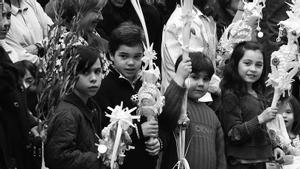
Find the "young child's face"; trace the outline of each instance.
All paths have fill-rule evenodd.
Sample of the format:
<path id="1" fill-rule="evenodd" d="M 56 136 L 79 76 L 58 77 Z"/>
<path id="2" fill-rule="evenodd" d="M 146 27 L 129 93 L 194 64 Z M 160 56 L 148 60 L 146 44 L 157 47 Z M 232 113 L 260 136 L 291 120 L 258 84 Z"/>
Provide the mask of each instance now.
<path id="1" fill-rule="evenodd" d="M 35 80 L 31 73 L 26 69 L 25 70 L 25 74 L 23 78 L 23 84 L 26 89 L 30 87 L 34 84 Z"/>
<path id="2" fill-rule="evenodd" d="M 2 13 L 2 20 L 0 20 L 0 39 L 5 39 L 6 36 L 9 30 L 11 23 L 11 10 L 10 6 L 6 3 L 4 3 L 4 5 Z"/>
<path id="3" fill-rule="evenodd" d="M 142 46 L 136 46 L 132 47 L 124 45 L 120 45 L 120 47 L 116 50 L 114 54 L 110 56 L 112 61 L 113 61 L 115 68 L 125 77 L 129 80 L 132 81 L 134 80 L 141 67 L 142 61 L 141 59 L 143 55 L 143 50 Z"/>
<path id="4" fill-rule="evenodd" d="M 239 62 L 238 67 L 238 72 L 240 76 L 246 83 L 251 85 L 260 79 L 261 76 L 263 71 L 263 56 L 260 50 L 248 50 L 246 51 L 245 51 L 244 55 Z"/>
<path id="5" fill-rule="evenodd" d="M 193 100 L 197 100 L 206 94 L 208 90 L 210 79 L 211 81 L 211 77 L 209 77 L 207 73 L 202 71 L 203 72 L 195 73 L 191 73 L 189 77 L 190 83 L 190 85 L 188 91 L 188 97 Z"/>
<path id="6" fill-rule="evenodd" d="M 283 103 L 279 108 L 278 113 L 282 113 L 283 118 L 286 126 L 288 128 L 292 127 L 294 120 L 294 114 L 291 107 L 289 103 Z"/>
<path id="7" fill-rule="evenodd" d="M 101 66 L 100 61 L 98 58 L 97 60 L 87 72 L 79 73 L 78 75 L 79 77 L 77 82 L 75 86 L 75 90 L 76 90 L 83 96 L 88 98 L 94 96 L 97 92 L 100 86 L 102 79 Z"/>

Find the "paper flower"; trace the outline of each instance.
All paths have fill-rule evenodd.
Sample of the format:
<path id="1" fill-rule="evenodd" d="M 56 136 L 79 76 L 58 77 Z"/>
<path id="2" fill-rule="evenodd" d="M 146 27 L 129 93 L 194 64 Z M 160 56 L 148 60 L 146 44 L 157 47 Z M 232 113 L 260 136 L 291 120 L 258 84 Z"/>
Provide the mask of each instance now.
<path id="1" fill-rule="evenodd" d="M 279 22 L 280 27 L 279 32 L 279 36 L 277 41 L 280 41 L 281 36 L 283 36 L 282 30 L 283 32 L 284 28 L 287 32 L 290 32 L 294 34 L 294 36 L 299 37 L 300 33 L 300 1 L 294 0 L 292 0 L 292 2 L 293 3 L 289 4 L 291 10 L 286 12 L 288 16 L 288 19 L 283 21 Z"/>
<path id="2" fill-rule="evenodd" d="M 145 34 L 146 44 L 144 44 L 144 55 L 142 59 L 144 65 L 142 69 L 142 75 L 143 83 L 138 93 L 138 113 L 141 115 L 146 116 L 148 120 L 155 120 L 158 115 L 162 110 L 164 97 L 161 94 L 158 88 L 158 80 L 160 77 L 160 73 L 159 69 L 155 64 L 153 61 L 156 59 L 156 53 L 153 49 L 153 44 L 150 45 L 147 29 L 144 16 L 140 5 L 139 0 L 131 0 L 131 2 L 138 16 Z"/>
<path id="3" fill-rule="evenodd" d="M 221 38 L 217 47 L 217 56 L 218 54 L 217 61 L 219 66 L 220 64 L 220 67 L 224 66 L 225 60 L 229 59 L 235 45 L 243 41 L 248 41 L 252 40 L 252 36 L 253 32 L 255 29 L 255 25 L 257 24 L 256 30 L 260 32 L 261 29 L 259 25 L 260 19 L 262 19 L 262 10 L 265 6 L 265 1 L 267 0 L 253 0 L 253 2 L 247 2 L 243 1 L 244 3 L 244 8 L 241 19 L 230 24 L 225 30 Z M 263 36 L 262 32 L 258 35 Z"/>
<path id="4" fill-rule="evenodd" d="M 291 5 L 290 3 L 291 10 L 287 12 L 289 18 L 283 21 L 278 22 L 280 26 L 279 30 L 279 34 L 278 41 L 283 34 L 282 31 L 286 29 L 288 41 L 287 45 L 282 45 L 279 50 L 272 53 L 271 58 L 271 72 L 268 76 L 269 78 L 266 85 L 272 85 L 275 89 L 281 92 L 280 96 L 286 90 L 290 90 L 292 81 L 293 82 L 292 78 L 296 75 L 300 66 L 299 59 L 298 60 L 299 52 L 299 48 L 297 44 L 298 43 L 297 39 L 300 35 L 300 1 L 293 0 Z"/>
<path id="5" fill-rule="evenodd" d="M 271 85 L 275 88 L 278 88 L 282 93 L 286 90 L 290 90 L 293 76 L 298 72 L 299 63 L 297 61 L 296 57 L 298 52 L 298 48 L 296 44 L 291 44 L 293 45 L 285 45 L 281 46 L 279 50 L 272 53 L 271 58 L 271 74 L 270 72 L 268 76 L 270 78 L 266 81 L 267 85 L 267 86 Z"/>
<path id="6" fill-rule="evenodd" d="M 282 35 L 282 31 L 285 29 L 287 31 L 287 35 L 288 41 L 286 45 L 282 45 L 279 50 L 272 53 L 271 58 L 271 73 L 267 76 L 270 78 L 266 81 L 267 85 L 271 85 L 274 89 L 274 93 L 272 102 L 271 107 L 276 107 L 279 99 L 282 94 L 286 91 L 290 91 L 293 80 L 292 78 L 297 74 L 300 64 L 298 61 L 299 49 L 298 51 L 297 39 L 300 35 L 299 26 L 300 18 L 300 11 L 299 9 L 300 5 L 300 1 L 294 1 L 290 5 L 292 10 L 287 12 L 289 17 L 287 20 L 279 22 L 280 27 L 279 32 L 279 36 L 277 40 L 279 40 Z M 278 137 L 284 146 L 290 147 L 290 141 L 284 122 L 283 118 L 281 114 L 277 114 L 275 119 L 271 121 L 266 124 L 269 132 L 275 132 Z"/>
<path id="7" fill-rule="evenodd" d="M 106 114 L 106 116 L 110 118 L 110 124 L 102 130 L 102 140 L 99 136 L 99 144 L 95 144 L 98 146 L 98 158 L 101 157 L 105 165 L 110 167 L 112 169 L 117 169 L 120 164 L 122 166 L 125 155 L 125 151 L 132 149 L 134 147 L 130 146 L 132 141 L 129 135 L 129 131 L 130 127 L 135 127 L 132 122 L 134 119 L 138 119 L 141 117 L 130 114 L 137 108 L 127 109 L 129 108 L 123 108 L 123 101 L 120 106 L 117 105 L 114 109 L 110 107 L 107 108 L 111 111 L 111 114 Z"/>
<path id="8" fill-rule="evenodd" d="M 157 59 L 156 54 L 157 54 L 153 49 L 153 44 L 150 44 L 152 45 L 148 47 L 144 44 L 143 43 L 144 49 L 144 56 L 142 58 L 142 62 L 145 63 L 145 64 L 142 69 L 145 70 L 146 70 L 147 66 L 149 69 L 153 69 L 157 66 L 155 64 L 154 66 L 153 60 L 156 60 Z"/>

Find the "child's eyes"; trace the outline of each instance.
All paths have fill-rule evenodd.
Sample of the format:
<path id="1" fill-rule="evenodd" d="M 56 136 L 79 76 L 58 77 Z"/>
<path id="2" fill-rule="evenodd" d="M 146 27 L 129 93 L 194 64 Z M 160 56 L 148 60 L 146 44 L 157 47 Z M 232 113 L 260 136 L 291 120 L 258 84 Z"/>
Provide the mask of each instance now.
<path id="1" fill-rule="evenodd" d="M 212 79 L 208 77 L 204 77 L 203 80 L 206 81 L 206 82 L 211 80 Z"/>
<path id="2" fill-rule="evenodd" d="M 253 63 L 250 62 L 244 62 L 245 65 L 249 66 Z"/>
<path id="3" fill-rule="evenodd" d="M 101 71 L 100 67 L 99 69 L 96 69 L 95 72 L 96 75 L 100 75 L 102 71 Z"/>
<path id="4" fill-rule="evenodd" d="M 11 12 L 8 12 L 6 15 L 7 19 L 11 19 Z"/>
<path id="5" fill-rule="evenodd" d="M 99 75 L 103 72 L 102 71 L 99 67 L 99 69 L 96 69 L 93 71 L 95 74 L 95 75 Z M 83 70 L 82 75 L 87 76 L 89 76 L 92 72 L 90 71 L 84 71 Z"/>
<path id="6" fill-rule="evenodd" d="M 196 80 L 200 78 L 200 76 L 194 75 L 190 75 L 191 78 Z"/>
<path id="7" fill-rule="evenodd" d="M 139 59 L 142 58 L 142 55 L 138 55 L 134 56 L 135 59 Z"/>
<path id="8" fill-rule="evenodd" d="M 34 83 L 34 79 L 32 78 L 28 78 L 24 80 L 26 81 L 25 82 L 30 84 Z"/>
<path id="9" fill-rule="evenodd" d="M 264 65 L 260 63 L 257 63 L 256 66 L 258 67 L 262 67 Z"/>
<path id="10" fill-rule="evenodd" d="M 128 58 L 127 57 L 127 55 L 121 54 L 123 55 L 120 55 L 118 56 L 124 59 Z"/>
<path id="11" fill-rule="evenodd" d="M 2 17 L 7 19 L 11 19 L 11 12 L 6 12 L 8 13 L 2 13 Z"/>
<path id="12" fill-rule="evenodd" d="M 190 76 L 190 77 L 195 80 L 197 80 L 201 79 L 201 76 L 193 75 Z M 211 78 L 207 77 L 203 77 L 203 81 L 207 82 L 211 80 Z"/>
<path id="13" fill-rule="evenodd" d="M 88 71 L 84 71 L 81 73 L 85 76 L 87 76 L 91 73 Z"/>

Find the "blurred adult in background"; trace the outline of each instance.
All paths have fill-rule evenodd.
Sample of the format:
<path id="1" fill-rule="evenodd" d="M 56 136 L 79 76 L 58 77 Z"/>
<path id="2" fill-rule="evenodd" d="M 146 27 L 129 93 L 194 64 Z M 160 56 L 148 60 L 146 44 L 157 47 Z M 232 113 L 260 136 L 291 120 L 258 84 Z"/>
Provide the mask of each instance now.
<path id="1" fill-rule="evenodd" d="M 17 61 L 24 60 L 28 60 L 34 63 L 39 63 L 39 55 L 41 56 L 43 52 L 43 40 L 47 37 L 49 26 L 53 24 L 52 20 L 48 16 L 44 11 L 40 4 L 35 0 L 11 0 L 12 7 L 11 9 L 12 13 L 11 18 L 11 25 L 10 29 L 6 38 L 6 42 L 17 52 L 18 56 Z"/>
<path id="2" fill-rule="evenodd" d="M 95 30 L 96 26 L 103 18 L 102 14 L 102 10 L 106 4 L 107 0 L 64 0 L 63 2 L 60 0 L 50 0 L 45 8 L 46 13 L 52 18 L 55 19 L 55 14 L 57 9 L 62 8 L 63 12 L 61 17 L 64 19 L 64 24 L 66 31 L 67 35 L 72 27 L 72 19 L 80 13 L 80 17 L 78 23 L 78 29 L 81 33 L 81 45 L 88 45 L 95 48 L 100 52 L 106 52 L 108 48 L 107 45 L 108 44 L 107 40 L 101 37 Z"/>
<path id="3" fill-rule="evenodd" d="M 262 42 L 263 48 L 267 58 L 266 61 L 267 68 L 267 72 L 271 71 L 270 63 L 271 55 L 273 52 L 278 50 L 280 46 L 287 43 L 287 39 L 281 38 L 281 42 L 277 42 L 276 39 L 278 37 L 279 27 L 278 23 L 281 21 L 286 20 L 288 17 L 286 13 L 286 11 L 290 10 L 289 8 L 289 4 L 292 0 L 267 0 L 265 3 L 266 7 L 262 10 L 263 14 L 263 17 L 260 23 L 260 26 L 264 35 L 261 39 L 258 39 L 261 44 Z"/>
<path id="4" fill-rule="evenodd" d="M 10 59 L 12 62 L 16 62 L 17 61 L 19 57 L 17 52 L 10 46 L 7 44 L 5 39 L 7 34 L 10 29 L 11 23 L 11 9 L 9 6 L 9 10 L 6 9 L 8 8 L 4 8 L 4 15 L 6 16 L 2 16 L 0 30 L 1 31 L 0 36 L 0 44 L 8 54 Z M 9 3 L 10 4 L 10 0 Z M 8 5 L 10 6 L 12 5 Z"/>
<path id="5" fill-rule="evenodd" d="M 48 0 L 37 0 L 40 4 L 42 7 L 43 8 L 45 8 L 46 4 L 50 1 Z"/>
<path id="6" fill-rule="evenodd" d="M 217 35 L 219 40 L 221 37 L 226 27 L 228 27 L 232 22 L 235 15 L 238 10 L 242 10 L 241 3 L 242 5 L 242 0 L 214 0 L 215 2 L 215 9 L 218 17 L 217 18 Z"/>
<path id="7" fill-rule="evenodd" d="M 27 110 L 30 115 L 30 117 L 34 120 L 36 124 L 38 124 L 39 119 L 37 118 L 40 118 L 35 109 L 38 102 L 37 97 L 38 67 L 33 63 L 27 60 L 24 60 L 13 63 L 18 70 L 19 74 L 19 79 L 23 86 L 25 91 L 26 106 Z M 31 169 L 39 169 L 41 168 L 42 156 L 41 152 L 42 140 L 41 131 L 38 130 L 38 126 L 39 125 L 35 125 L 30 131 L 28 135 L 28 142 L 27 149 L 28 153 L 29 153 L 27 157 L 31 160 L 31 166 L 30 164 Z"/>
<path id="8" fill-rule="evenodd" d="M 131 0 L 108 0 L 107 5 L 103 9 L 102 14 L 103 12 L 103 20 L 99 22 L 96 28 L 97 32 L 106 39 L 109 40 L 112 30 L 118 27 L 122 23 L 126 21 L 130 21 L 137 25 L 141 25 L 138 17 L 130 1 Z M 150 43 L 154 43 L 154 49 L 158 55 L 157 54 L 158 58 L 155 62 L 160 66 L 160 48 L 161 42 L 162 24 L 159 12 L 153 5 L 147 4 L 145 0 L 140 0 L 140 2 L 145 20 L 149 36 Z"/>
<path id="9" fill-rule="evenodd" d="M 0 101 L 0 168 L 3 169 L 15 168 L 22 169 L 35 169 L 32 165 L 32 160 L 29 152 L 27 148 L 28 143 L 28 133 L 37 123 L 35 119 L 29 114 L 26 103 L 25 90 L 21 80 L 19 71 L 12 62 L 8 54 L 0 44 L 0 96 L 1 94 Z M 6 27 L 7 31 L 1 31 L 0 32 L 0 39 L 3 40 L 4 39 L 9 28 L 8 25 L 10 18 L 11 13 L 10 2 L 9 0 L 5 0 L 5 2 L 2 9 L 0 9 L 2 17 L 0 17 L 0 29 L 2 30 Z"/>
<path id="10" fill-rule="evenodd" d="M 212 16 L 215 17 L 214 9 L 214 5 L 215 5 L 217 0 L 194 0 L 193 2 L 194 6 L 195 6 L 203 13 L 208 16 Z M 168 15 L 170 16 L 175 9 L 176 7 L 176 5 L 180 4 L 180 1 L 182 0 L 165 0 L 165 5 L 168 11 Z M 166 17 L 167 19 L 169 18 L 167 17 Z"/>
<path id="11" fill-rule="evenodd" d="M 27 101 L 27 105 L 29 109 L 33 116 L 38 117 L 35 108 L 38 101 L 37 99 L 38 85 L 39 79 L 38 81 L 39 76 L 38 67 L 34 64 L 31 62 L 27 60 L 23 60 L 15 63 L 16 66 L 21 73 L 20 72 L 20 77 L 22 80 L 23 86 L 25 87 L 26 91 Z"/>
<path id="12" fill-rule="evenodd" d="M 205 0 L 198 1 L 194 1 L 194 7 L 192 12 L 193 18 L 191 25 L 191 35 L 189 48 L 194 52 L 201 52 L 208 56 L 212 61 L 215 66 L 216 49 L 217 43 L 216 27 L 216 23 L 214 18 L 215 12 L 210 3 L 212 2 Z M 164 91 L 175 74 L 175 68 L 174 70 L 175 63 L 179 56 L 183 54 L 182 45 L 182 38 L 179 37 L 182 35 L 182 29 L 184 24 L 182 18 L 182 13 L 181 7 L 178 6 L 173 12 L 166 23 L 164 28 L 163 37 L 162 50 L 163 54 L 161 70 L 162 74 L 162 91 Z M 171 2 L 165 1 L 168 2 L 171 4 Z"/>

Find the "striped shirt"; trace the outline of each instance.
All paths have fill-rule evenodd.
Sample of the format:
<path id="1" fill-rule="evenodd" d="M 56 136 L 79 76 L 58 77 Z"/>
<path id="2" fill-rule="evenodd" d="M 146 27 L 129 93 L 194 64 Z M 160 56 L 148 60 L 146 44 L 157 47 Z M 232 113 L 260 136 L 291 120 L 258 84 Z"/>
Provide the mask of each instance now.
<path id="1" fill-rule="evenodd" d="M 213 111 L 204 103 L 188 101 L 188 115 L 190 119 L 190 124 L 187 130 L 186 142 L 187 146 L 186 153 L 187 151 L 186 157 L 190 165 L 191 169 L 198 169 L 201 165 L 201 169 L 205 169 L 226 168 L 225 156 L 224 149 L 224 138 L 222 128 L 220 123 L 217 117 Z"/>

